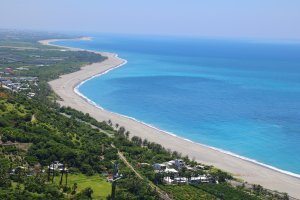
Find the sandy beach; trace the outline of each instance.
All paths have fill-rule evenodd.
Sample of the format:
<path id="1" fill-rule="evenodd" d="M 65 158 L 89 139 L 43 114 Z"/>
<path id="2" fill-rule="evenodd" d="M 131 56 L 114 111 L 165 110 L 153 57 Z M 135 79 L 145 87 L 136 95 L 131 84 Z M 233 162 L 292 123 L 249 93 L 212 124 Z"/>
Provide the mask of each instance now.
<path id="1" fill-rule="evenodd" d="M 127 130 L 131 132 L 131 136 L 135 135 L 142 138 L 146 138 L 150 141 L 158 143 L 169 149 L 178 151 L 202 163 L 216 166 L 221 169 L 232 173 L 235 177 L 240 178 L 250 183 L 259 184 L 266 188 L 283 192 L 287 192 L 291 197 L 300 198 L 300 177 L 297 177 L 280 172 L 259 164 L 228 154 L 222 152 L 218 150 L 177 137 L 127 117 L 98 108 L 90 103 L 76 92 L 76 86 L 77 86 L 84 81 L 96 75 L 104 73 L 113 68 L 121 66 L 127 62 L 119 57 L 115 54 L 106 52 L 94 52 L 108 58 L 102 62 L 85 66 L 79 71 L 61 76 L 59 79 L 54 80 L 49 83 L 52 88 L 62 99 L 59 103 L 64 106 L 69 106 L 73 108 L 89 114 L 96 119 L 100 121 L 106 121 L 111 120 L 114 124 L 117 123 L 121 126 L 124 126 Z M 55 39 L 53 40 L 46 40 L 40 41 L 41 44 L 50 45 L 49 42 L 58 41 Z M 67 48 L 68 50 L 77 51 L 81 49 Z M 80 38 L 84 40 L 89 38 Z"/>

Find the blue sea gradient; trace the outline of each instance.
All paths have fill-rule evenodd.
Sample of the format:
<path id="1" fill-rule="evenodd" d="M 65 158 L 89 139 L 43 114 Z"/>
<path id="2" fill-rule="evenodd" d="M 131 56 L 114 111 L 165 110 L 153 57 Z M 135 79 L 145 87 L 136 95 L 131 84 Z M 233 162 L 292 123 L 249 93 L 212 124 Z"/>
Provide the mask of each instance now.
<path id="1" fill-rule="evenodd" d="M 92 50 L 115 52 L 122 58 L 128 60 L 127 64 L 104 75 L 90 80 L 83 84 L 79 89 L 81 93 L 107 110 L 132 117 L 163 130 L 171 132 L 181 137 L 237 154 L 280 169 L 295 173 L 300 174 L 300 44 L 292 42 L 239 40 L 183 38 L 176 37 L 131 36 L 109 35 L 97 35 L 90 41 L 58 41 L 53 44 Z"/>

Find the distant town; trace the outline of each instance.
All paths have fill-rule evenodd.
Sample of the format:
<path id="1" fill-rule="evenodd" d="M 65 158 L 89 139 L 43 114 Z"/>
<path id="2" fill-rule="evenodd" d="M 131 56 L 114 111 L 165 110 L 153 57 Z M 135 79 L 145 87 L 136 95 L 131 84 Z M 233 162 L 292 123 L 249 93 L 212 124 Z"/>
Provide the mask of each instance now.
<path id="1" fill-rule="evenodd" d="M 30 69 L 23 67 L 16 68 L 14 71 L 12 68 L 5 68 L 3 71 L 0 66 L 0 86 L 4 88 L 8 89 L 14 92 L 19 92 L 21 91 L 26 93 L 28 97 L 33 97 L 35 96 L 35 92 L 32 90 L 38 86 L 38 78 L 36 77 L 30 77 L 16 76 L 17 72 L 17 71 L 28 70 Z"/>

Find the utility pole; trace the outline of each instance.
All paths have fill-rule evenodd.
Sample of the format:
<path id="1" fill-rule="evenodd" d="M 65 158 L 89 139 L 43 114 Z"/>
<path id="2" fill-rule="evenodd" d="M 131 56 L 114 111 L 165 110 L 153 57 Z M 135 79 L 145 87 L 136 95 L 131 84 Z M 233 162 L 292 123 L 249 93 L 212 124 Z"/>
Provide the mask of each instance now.
<path id="1" fill-rule="evenodd" d="M 113 177 L 112 185 L 112 189 L 111 200 L 115 200 L 115 195 L 116 185 L 116 181 L 115 180 L 118 173 L 118 166 L 115 162 L 114 166 Z"/>
<path id="2" fill-rule="evenodd" d="M 115 162 L 114 166 L 113 177 L 112 183 L 112 187 L 111 200 L 115 200 L 115 196 L 116 186 L 117 182 L 116 181 L 122 178 L 122 175 L 119 175 L 118 172 L 118 166 Z"/>

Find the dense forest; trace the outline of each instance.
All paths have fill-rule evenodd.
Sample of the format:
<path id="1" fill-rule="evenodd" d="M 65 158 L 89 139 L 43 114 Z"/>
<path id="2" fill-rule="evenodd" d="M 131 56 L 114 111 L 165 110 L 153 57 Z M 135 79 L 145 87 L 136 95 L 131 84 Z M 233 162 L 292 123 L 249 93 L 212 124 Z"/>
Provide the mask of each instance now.
<path id="1" fill-rule="evenodd" d="M 66 37 L 61 35 L 36 33 L 18 33 L 5 31 L 0 34 L 1 40 L 0 45 L 6 47 L 0 49 L 0 56 L 13 58 L 19 61 L 15 63 L 7 63 L 5 59 L 0 60 L 0 66 L 16 68 L 26 65 L 30 70 L 19 72 L 18 76 L 35 76 L 39 78 L 39 84 L 31 89 L 37 94 L 33 98 L 29 98 L 21 92 L 17 93 L 0 87 L 0 199 L 112 199 L 112 187 L 116 185 L 115 199 L 229 199 L 289 199 L 286 194 L 273 193 L 259 186 L 255 185 L 248 187 L 242 184 L 234 187 L 229 181 L 237 181 L 229 174 L 213 167 L 202 164 L 203 168 L 192 171 L 184 169 L 179 172 L 181 176 L 189 177 L 198 175 L 209 174 L 213 181 L 209 183 L 193 185 L 189 184 L 166 185 L 162 179 L 166 174 L 156 173 L 153 169 L 153 164 L 166 162 L 180 158 L 188 165 L 193 167 L 201 164 L 179 153 L 166 149 L 160 145 L 139 137 L 134 136 L 123 127 L 110 121 L 104 122 L 98 122 L 87 114 L 75 110 L 71 108 L 62 107 L 56 103 L 57 98 L 46 82 L 63 74 L 78 70 L 84 64 L 106 59 L 102 56 L 89 52 L 79 51 L 81 52 L 62 51 L 58 48 L 46 47 L 37 43 L 39 39 Z M 56 162 L 62 163 L 62 170 L 51 170 Z M 107 181 L 112 174 L 118 175 L 119 179 L 115 182 Z M 31 47 L 36 49 L 22 49 L 10 48 L 6 46 L 23 47 Z M 46 65 L 45 60 L 49 61 Z"/>

